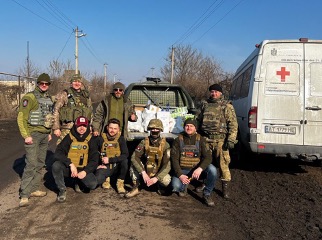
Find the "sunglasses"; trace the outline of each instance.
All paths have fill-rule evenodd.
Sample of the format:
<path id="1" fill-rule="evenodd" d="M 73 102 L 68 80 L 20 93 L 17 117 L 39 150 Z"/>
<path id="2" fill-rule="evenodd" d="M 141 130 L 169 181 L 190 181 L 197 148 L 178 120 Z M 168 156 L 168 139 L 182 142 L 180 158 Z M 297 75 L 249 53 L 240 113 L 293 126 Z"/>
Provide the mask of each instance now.
<path id="1" fill-rule="evenodd" d="M 40 82 L 39 85 L 43 85 L 48 86 L 51 84 L 47 82 Z"/>
<path id="2" fill-rule="evenodd" d="M 116 92 L 118 91 L 119 92 L 123 92 L 123 89 L 118 88 L 114 88 L 116 89 L 112 89 Z"/>

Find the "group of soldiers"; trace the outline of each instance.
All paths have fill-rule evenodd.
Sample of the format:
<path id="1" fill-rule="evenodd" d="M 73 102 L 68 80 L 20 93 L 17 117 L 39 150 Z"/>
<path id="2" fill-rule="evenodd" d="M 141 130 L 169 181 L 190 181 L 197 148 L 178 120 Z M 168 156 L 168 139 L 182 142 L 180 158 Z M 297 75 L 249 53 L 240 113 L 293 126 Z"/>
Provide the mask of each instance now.
<path id="1" fill-rule="evenodd" d="M 233 106 L 223 98 L 221 85 L 214 84 L 209 87 L 210 96 L 207 100 L 203 101 L 200 112 L 195 119 L 187 119 L 184 123 L 184 131 L 173 141 L 172 146 L 161 136 L 163 125 L 160 119 L 152 119 L 148 125 L 149 136 L 142 140 L 136 147 L 131 157 L 123 134 L 129 120 L 135 122 L 137 118 L 133 104 L 124 95 L 125 86 L 120 82 L 113 83 L 113 91 L 104 98 L 93 113 L 90 95 L 83 85 L 83 78 L 79 75 L 74 75 L 70 82 L 70 87 L 55 96 L 55 104 L 48 92 L 51 82 L 48 74 L 44 73 L 37 78 L 37 85 L 34 91 L 26 94 L 22 99 L 17 119 L 20 132 L 24 139 L 26 154 L 25 160 L 26 164 L 21 180 L 19 192 L 20 199 L 19 206 L 26 206 L 30 204 L 29 197 L 42 197 L 46 195 L 46 191 L 41 190 L 41 171 L 45 164 L 47 149 L 52 133 L 58 137 L 57 145 L 51 170 L 58 190 L 57 202 L 66 202 L 66 178 L 72 178 L 75 192 L 81 192 L 93 190 L 100 186 L 105 189 L 109 189 L 115 183 L 116 191 L 127 199 L 138 195 L 143 187 L 155 189 L 161 195 L 175 192 L 181 197 L 186 196 L 188 187 L 191 181 L 203 180 L 195 190 L 203 194 L 203 201 L 208 206 L 215 206 L 211 195 L 213 191 L 218 174 L 215 166 L 219 167 L 222 184 L 223 198 L 229 198 L 228 190 L 231 177 L 229 166 L 230 161 L 229 150 L 233 148 L 237 141 L 237 121 Z M 127 192 L 124 182 L 128 173 L 131 179 L 132 189 Z M 130 156 L 130 165 L 128 160 Z"/>

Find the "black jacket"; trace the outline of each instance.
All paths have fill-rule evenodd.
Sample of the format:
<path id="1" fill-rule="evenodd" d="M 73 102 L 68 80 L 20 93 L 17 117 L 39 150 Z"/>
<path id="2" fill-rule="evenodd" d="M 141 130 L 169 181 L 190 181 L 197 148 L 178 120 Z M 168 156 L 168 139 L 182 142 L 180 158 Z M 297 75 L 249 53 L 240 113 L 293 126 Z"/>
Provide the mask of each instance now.
<path id="1" fill-rule="evenodd" d="M 99 159 L 100 159 L 99 150 L 98 137 L 92 136 L 88 143 L 89 147 L 88 158 L 88 162 L 86 166 L 85 166 L 83 170 L 87 173 L 91 173 L 95 171 L 98 165 Z M 67 134 L 57 147 L 54 156 L 54 161 L 61 161 L 67 168 L 72 163 L 71 160 L 67 157 L 72 141 L 69 134 Z M 87 130 L 83 136 L 79 136 L 81 135 L 76 131 L 76 127 L 74 126 L 71 130 L 70 132 L 78 141 L 83 142 L 90 133 L 90 129 L 88 126 Z"/>

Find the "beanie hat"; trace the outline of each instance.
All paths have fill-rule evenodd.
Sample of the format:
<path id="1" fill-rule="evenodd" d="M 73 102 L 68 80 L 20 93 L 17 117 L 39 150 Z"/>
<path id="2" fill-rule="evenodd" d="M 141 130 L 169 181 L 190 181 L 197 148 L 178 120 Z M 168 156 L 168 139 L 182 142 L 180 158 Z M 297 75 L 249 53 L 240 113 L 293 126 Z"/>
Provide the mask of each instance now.
<path id="1" fill-rule="evenodd" d="M 194 125 L 197 129 L 197 121 L 195 119 L 189 118 L 185 120 L 184 125 L 185 127 L 187 124 L 191 124 Z"/>
<path id="2" fill-rule="evenodd" d="M 37 79 L 37 84 L 39 84 L 41 82 L 48 82 L 50 85 L 51 81 L 50 83 L 50 78 L 48 74 L 44 73 L 43 73 L 39 75 Z"/>
<path id="3" fill-rule="evenodd" d="M 89 123 L 88 119 L 85 117 L 81 116 L 79 117 L 75 120 L 75 124 L 76 128 L 80 126 L 83 126 L 88 127 L 88 123 Z"/>
<path id="4" fill-rule="evenodd" d="M 118 88 L 124 90 L 125 90 L 125 85 L 124 84 L 120 82 L 117 82 L 113 84 L 113 89 L 117 89 Z"/>
<path id="5" fill-rule="evenodd" d="M 218 91 L 222 93 L 223 92 L 222 87 L 218 84 L 214 84 L 210 86 L 209 87 L 209 91 L 215 90 Z"/>

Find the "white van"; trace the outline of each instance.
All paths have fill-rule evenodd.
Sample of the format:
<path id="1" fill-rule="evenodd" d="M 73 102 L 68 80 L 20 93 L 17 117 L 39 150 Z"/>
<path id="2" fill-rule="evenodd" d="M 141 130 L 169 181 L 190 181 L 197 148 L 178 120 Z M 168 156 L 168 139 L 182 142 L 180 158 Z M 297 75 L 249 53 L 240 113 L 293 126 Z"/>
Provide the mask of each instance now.
<path id="1" fill-rule="evenodd" d="M 310 40 L 305 37 L 298 40 L 266 40 L 259 44 L 253 52 L 242 64 L 238 69 L 234 77 L 230 95 L 238 119 L 239 129 L 239 139 L 243 147 L 255 153 L 265 153 L 310 160 L 322 160 L 322 40 Z"/>

